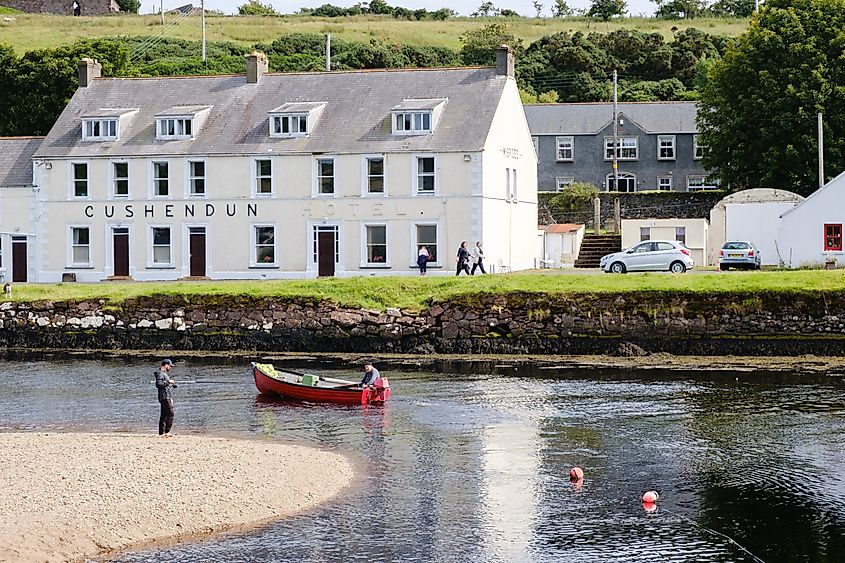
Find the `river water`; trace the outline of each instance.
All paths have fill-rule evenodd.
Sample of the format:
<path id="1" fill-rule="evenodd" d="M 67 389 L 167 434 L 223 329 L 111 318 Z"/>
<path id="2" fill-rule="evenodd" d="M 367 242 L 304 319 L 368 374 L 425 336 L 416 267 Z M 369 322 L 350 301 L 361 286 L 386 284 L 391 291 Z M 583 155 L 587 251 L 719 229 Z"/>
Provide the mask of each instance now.
<path id="1" fill-rule="evenodd" d="M 245 366 L 180 362 L 172 374 L 201 383 L 180 385 L 175 391 L 177 432 L 221 434 L 312 445 L 348 455 L 360 469 L 359 485 L 320 509 L 246 533 L 218 535 L 205 540 L 125 553 L 111 560 L 130 562 L 288 561 L 338 562 L 355 561 L 585 562 L 630 561 L 845 561 L 845 388 L 840 382 L 744 374 L 596 371 L 542 372 L 526 375 L 388 373 L 394 393 L 388 406 L 371 408 L 303 404 L 260 399 Z M 151 364 L 139 361 L 63 361 L 0 362 L 0 431 L 50 429 L 154 432 L 158 414 Z M 661 493 L 657 511 L 647 512 L 639 499 L 650 488 Z M 576 464 L 587 474 L 582 484 L 571 485 L 566 472 Z M 312 372 L 357 379 L 358 373 L 314 368 Z M 320 467 L 314 467 L 314 483 L 319 487 Z"/>

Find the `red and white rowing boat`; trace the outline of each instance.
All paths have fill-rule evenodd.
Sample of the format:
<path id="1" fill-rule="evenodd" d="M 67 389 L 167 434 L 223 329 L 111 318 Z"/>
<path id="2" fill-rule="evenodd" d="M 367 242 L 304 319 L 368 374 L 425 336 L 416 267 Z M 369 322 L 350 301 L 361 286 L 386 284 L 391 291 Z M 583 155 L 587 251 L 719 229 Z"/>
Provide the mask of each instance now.
<path id="1" fill-rule="evenodd" d="M 363 388 L 356 382 L 285 370 L 276 369 L 272 364 L 261 364 L 253 362 L 251 366 L 256 386 L 260 393 L 273 394 L 292 399 L 315 402 L 328 402 L 346 404 L 380 404 L 386 402 L 390 395 L 390 389 L 388 379 L 380 376 L 372 386 Z"/>

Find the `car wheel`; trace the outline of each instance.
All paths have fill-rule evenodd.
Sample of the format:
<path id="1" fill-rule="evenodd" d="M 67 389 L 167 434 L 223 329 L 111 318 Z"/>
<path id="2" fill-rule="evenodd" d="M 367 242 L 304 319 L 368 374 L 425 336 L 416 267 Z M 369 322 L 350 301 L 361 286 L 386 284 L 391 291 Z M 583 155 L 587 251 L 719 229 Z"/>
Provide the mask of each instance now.
<path id="1" fill-rule="evenodd" d="M 683 263 L 679 261 L 674 261 L 670 266 L 670 270 L 671 272 L 676 274 L 683 273 L 686 271 L 686 267 Z"/>
<path id="2" fill-rule="evenodd" d="M 626 273 L 626 269 L 623 263 L 619 262 L 614 262 L 610 267 L 610 271 L 617 274 Z"/>
<path id="3" fill-rule="evenodd" d="M 719 267 L 721 271 L 726 271 L 730 268 L 728 266 L 724 264 L 720 264 Z"/>

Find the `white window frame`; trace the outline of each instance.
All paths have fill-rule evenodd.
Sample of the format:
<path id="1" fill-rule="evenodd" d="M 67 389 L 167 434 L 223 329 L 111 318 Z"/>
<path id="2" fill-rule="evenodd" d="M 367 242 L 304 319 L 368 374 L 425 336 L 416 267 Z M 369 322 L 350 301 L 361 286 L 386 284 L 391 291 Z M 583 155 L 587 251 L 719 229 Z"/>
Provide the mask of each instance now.
<path id="1" fill-rule="evenodd" d="M 657 160 L 667 161 L 676 159 L 676 135 L 657 135 Z M 663 156 L 662 153 L 664 148 L 671 152 L 671 156 Z M 662 143 L 667 140 L 667 145 L 664 147 Z"/>
<path id="2" fill-rule="evenodd" d="M 574 177 L 556 177 L 555 180 L 556 192 L 562 192 L 574 183 Z"/>
<path id="3" fill-rule="evenodd" d="M 173 244 L 174 238 L 173 225 L 165 225 L 158 224 L 156 225 L 149 225 L 147 229 L 148 237 L 148 242 L 147 253 L 148 258 L 147 269 L 170 269 L 174 268 L 173 256 L 174 258 Z M 169 263 L 159 263 L 155 262 L 155 248 L 160 245 L 155 244 L 155 229 L 167 229 L 169 232 L 169 242 L 167 246 L 169 253 Z"/>
<path id="4" fill-rule="evenodd" d="M 657 179 L 657 189 L 660 191 L 672 191 L 672 184 L 673 184 L 672 180 L 673 180 L 672 176 L 658 176 Z M 669 186 L 665 189 L 661 187 L 661 180 L 666 180 Z"/>
<path id="5" fill-rule="evenodd" d="M 556 153 L 556 162 L 570 162 L 574 161 L 574 136 L 559 136 L 555 138 Z"/>
<path id="6" fill-rule="evenodd" d="M 251 162 L 251 170 L 253 190 L 253 195 L 258 198 L 266 198 L 273 197 L 275 192 L 274 179 L 274 159 L 267 157 L 254 157 Z M 259 162 L 262 162 L 267 160 L 270 164 L 270 172 L 269 176 L 260 174 Z M 270 192 L 260 192 L 261 181 L 265 178 L 269 178 L 270 186 Z"/>
<path id="7" fill-rule="evenodd" d="M 69 162 L 69 182 L 68 191 L 69 199 L 82 200 L 87 200 L 91 199 L 91 165 L 89 161 L 74 160 Z M 76 182 L 84 180 L 77 180 L 75 173 L 77 165 L 84 165 L 86 173 L 85 184 L 85 195 L 76 195 Z"/>
<path id="8" fill-rule="evenodd" d="M 110 141 L 118 139 L 120 130 L 118 118 L 92 118 L 82 120 L 82 137 L 83 141 Z M 100 131 L 95 131 L 96 128 Z"/>
<path id="9" fill-rule="evenodd" d="M 270 119 L 270 137 L 275 138 L 281 138 L 304 137 L 310 134 L 309 127 L 310 123 L 308 111 L 303 113 L 287 114 L 271 114 Z M 288 131 L 283 132 L 286 124 Z M 294 131 L 294 123 L 296 131 Z"/>
<path id="10" fill-rule="evenodd" d="M 437 155 L 427 154 L 416 154 L 412 158 L 413 195 L 422 197 L 435 196 L 439 195 L 438 168 Z M 429 191 L 420 191 L 420 180 L 423 176 L 419 172 L 419 161 L 422 159 L 430 159 L 433 161 L 433 173 L 424 173 L 425 177 L 433 176 L 433 189 Z"/>
<path id="11" fill-rule="evenodd" d="M 92 268 L 92 229 L 91 225 L 83 224 L 73 224 L 68 226 L 68 233 L 67 260 L 68 268 Z M 88 241 L 87 245 L 76 244 L 74 241 L 74 232 L 80 229 L 84 229 L 88 231 Z M 74 249 L 78 247 L 86 247 L 88 254 L 87 260 L 83 262 L 76 262 Z"/>
<path id="12" fill-rule="evenodd" d="M 384 222 L 362 222 L 361 227 L 361 254 L 360 267 L 369 269 L 378 268 L 391 268 L 390 255 L 390 235 L 388 223 Z M 384 229 L 385 239 L 385 250 L 383 262 L 370 262 L 368 250 L 370 245 L 367 236 L 370 227 L 379 227 Z"/>
<path id="13" fill-rule="evenodd" d="M 693 138 L 693 160 L 702 160 L 708 148 L 707 145 L 699 143 L 699 135 L 694 133 Z"/>
<path id="14" fill-rule="evenodd" d="M 271 223 L 263 222 L 261 223 L 250 223 L 250 233 L 249 268 L 279 268 L 278 227 L 276 223 Z M 273 228 L 273 262 L 258 262 L 257 257 L 259 247 L 258 242 L 258 228 Z M 265 247 L 270 245 L 261 245 Z"/>
<path id="15" fill-rule="evenodd" d="M 623 136 L 617 137 L 617 160 L 630 161 L 634 161 L 638 160 L 638 155 L 639 139 L 635 136 Z M 605 140 L 604 160 L 609 161 L 613 160 L 613 137 L 608 135 Z M 622 156 L 626 153 L 623 151 L 630 151 L 633 150 L 633 156 Z"/>
<path id="16" fill-rule="evenodd" d="M 433 111 L 429 110 L 416 110 L 410 111 L 392 112 L 391 119 L 393 135 L 426 135 L 433 133 L 433 122 L 434 120 Z"/>
<path id="17" fill-rule="evenodd" d="M 160 199 L 168 199 L 172 197 L 172 169 L 171 162 L 166 159 L 158 159 L 150 162 L 150 181 L 149 192 L 151 198 Z M 157 180 L 167 179 L 167 194 L 163 195 L 157 193 Z M 158 178 L 156 175 L 156 164 L 167 164 L 167 177 Z"/>
<path id="18" fill-rule="evenodd" d="M 620 171 L 616 174 L 618 175 L 618 179 L 623 180 L 621 179 L 627 180 L 632 179 L 634 188 L 633 190 L 624 192 L 618 192 L 618 185 L 616 185 L 616 192 L 621 193 L 633 193 L 638 191 L 638 184 L 637 175 L 633 173 L 629 172 L 624 172 Z M 610 182 L 615 180 L 613 172 L 606 175 L 605 191 L 610 191 Z"/>
<path id="19" fill-rule="evenodd" d="M 206 159 L 202 158 L 191 158 L 186 161 L 185 177 L 186 179 L 186 196 L 192 198 L 206 198 L 208 195 L 208 163 Z M 193 163 L 203 163 L 203 176 L 195 176 L 193 173 Z M 200 180 L 201 179 L 203 183 L 203 193 L 197 193 L 194 188 L 196 180 Z"/>
<path id="20" fill-rule="evenodd" d="M 313 167 L 315 180 L 313 186 L 313 195 L 316 197 L 324 197 L 329 198 L 336 197 L 338 190 L 337 163 L 338 159 L 330 155 L 320 155 L 315 157 Z M 321 176 L 321 161 L 331 161 L 332 167 L 332 172 L 331 176 Z M 322 192 L 322 180 L 325 178 L 331 178 L 332 192 Z"/>
<path id="21" fill-rule="evenodd" d="M 3 266 L 3 257 L 4 257 L 3 253 L 4 237 L 0 236 L 0 281 L 4 278 L 6 271 L 4 267 Z"/>
<path id="22" fill-rule="evenodd" d="M 157 140 L 178 140 L 193 139 L 195 134 L 194 120 L 193 116 L 164 116 L 156 118 L 156 136 Z M 172 132 L 170 132 L 170 122 L 174 122 Z M 186 129 L 190 130 L 186 134 Z"/>
<path id="23" fill-rule="evenodd" d="M 510 201 L 514 202 L 514 203 L 518 201 L 518 193 L 517 170 L 515 167 L 512 171 L 512 179 L 510 185 L 510 192 L 509 197 Z"/>
<path id="24" fill-rule="evenodd" d="M 362 163 L 362 195 L 372 197 L 387 197 L 387 161 L 386 154 L 369 154 L 363 156 Z M 369 165 L 371 160 L 382 159 L 382 192 L 370 192 L 370 178 L 375 176 L 371 176 L 369 172 Z"/>
<path id="25" fill-rule="evenodd" d="M 435 221 L 414 221 L 411 226 L 411 232 L 410 236 L 411 244 L 410 254 L 412 259 L 411 260 L 410 268 L 418 268 L 417 262 L 419 251 L 420 242 L 418 238 L 418 227 L 435 227 L 435 242 L 436 256 L 437 260 L 433 261 L 427 263 L 427 267 L 442 267 L 442 260 L 443 250 L 441 242 L 441 230 L 439 222 Z M 431 253 L 431 247 L 429 243 L 424 244 Z"/>
<path id="26" fill-rule="evenodd" d="M 687 190 L 688 192 L 697 191 L 701 191 L 714 190 L 718 189 L 718 185 L 707 184 L 707 175 L 688 175 L 686 183 Z M 694 185 L 691 183 L 695 179 L 700 179 L 701 183 Z"/>
<path id="27" fill-rule="evenodd" d="M 130 166 L 128 160 L 109 160 L 109 184 L 110 188 L 109 197 L 111 199 L 128 199 L 130 195 Z M 117 164 L 122 164 L 126 166 L 126 178 L 118 178 L 115 173 L 115 169 Z M 126 181 L 126 194 L 117 194 L 117 183 L 119 179 Z"/>
<path id="28" fill-rule="evenodd" d="M 532 136 L 532 142 L 534 149 L 535 153 L 535 157 L 539 158 L 539 136 Z"/>

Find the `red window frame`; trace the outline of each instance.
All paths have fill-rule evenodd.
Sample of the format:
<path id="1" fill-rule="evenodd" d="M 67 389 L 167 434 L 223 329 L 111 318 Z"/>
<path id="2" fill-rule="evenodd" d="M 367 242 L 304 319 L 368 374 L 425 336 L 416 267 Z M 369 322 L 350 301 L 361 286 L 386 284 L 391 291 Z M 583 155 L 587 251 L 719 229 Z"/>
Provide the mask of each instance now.
<path id="1" fill-rule="evenodd" d="M 843 251 L 842 234 L 842 224 L 824 224 L 824 251 Z"/>

